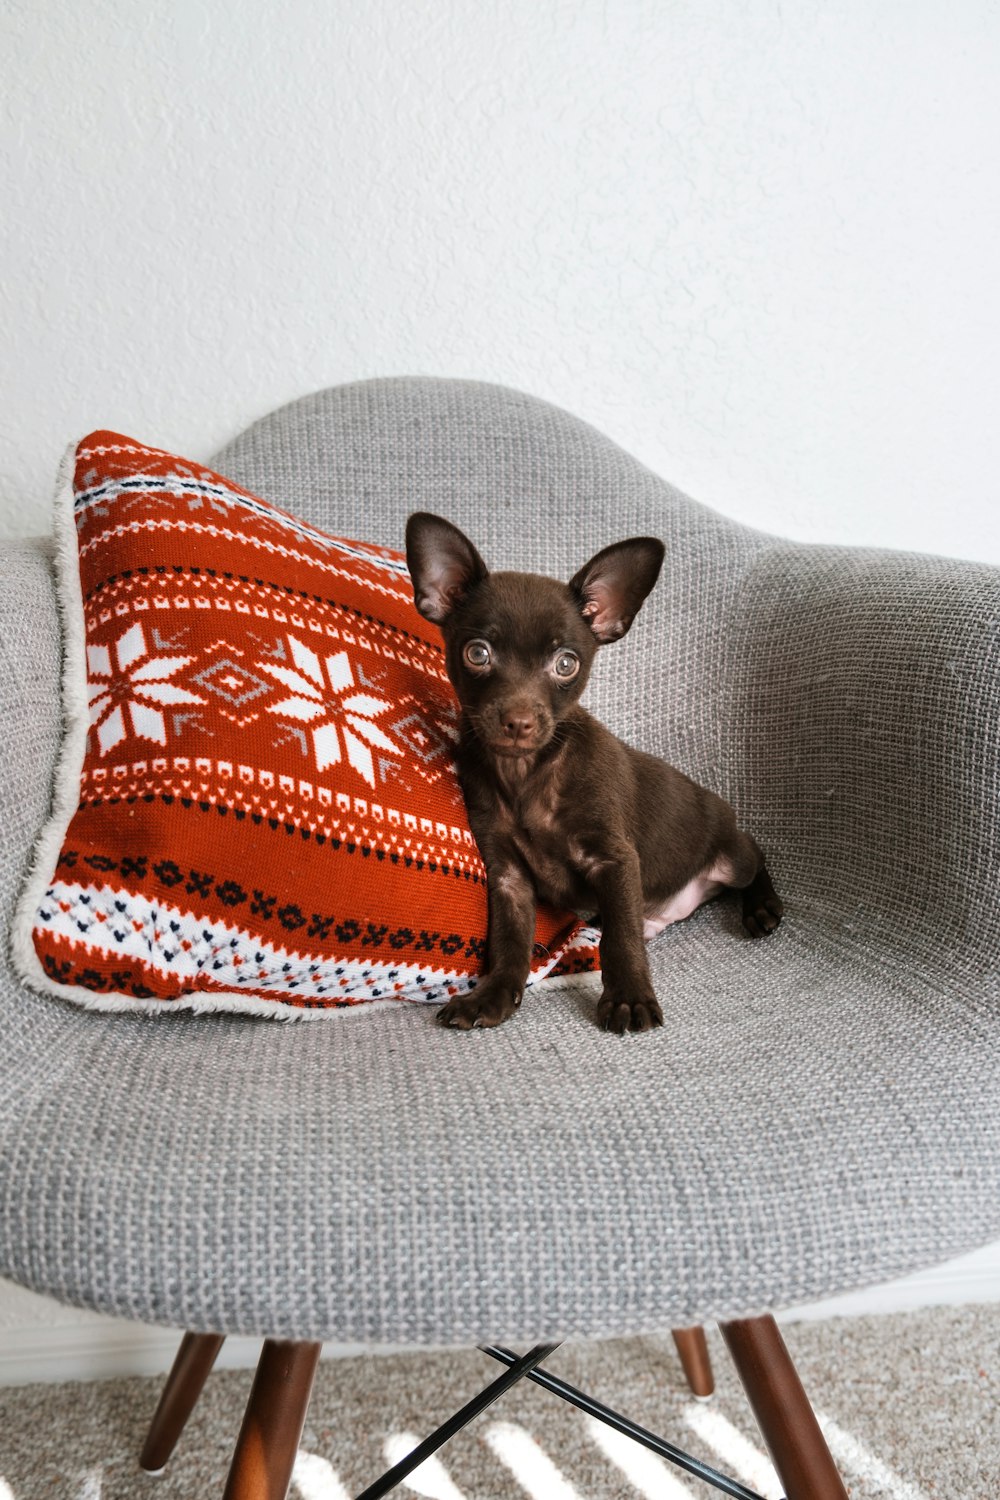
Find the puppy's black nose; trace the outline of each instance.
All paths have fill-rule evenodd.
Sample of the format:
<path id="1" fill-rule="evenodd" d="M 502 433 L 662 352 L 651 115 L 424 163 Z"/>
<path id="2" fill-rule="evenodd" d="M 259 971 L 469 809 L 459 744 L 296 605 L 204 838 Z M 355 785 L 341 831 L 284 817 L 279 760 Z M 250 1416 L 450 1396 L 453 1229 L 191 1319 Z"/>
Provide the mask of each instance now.
<path id="1" fill-rule="evenodd" d="M 503 729 L 505 737 L 514 742 L 532 737 L 536 731 L 536 720 L 534 716 L 526 714 L 510 714 L 503 720 Z"/>

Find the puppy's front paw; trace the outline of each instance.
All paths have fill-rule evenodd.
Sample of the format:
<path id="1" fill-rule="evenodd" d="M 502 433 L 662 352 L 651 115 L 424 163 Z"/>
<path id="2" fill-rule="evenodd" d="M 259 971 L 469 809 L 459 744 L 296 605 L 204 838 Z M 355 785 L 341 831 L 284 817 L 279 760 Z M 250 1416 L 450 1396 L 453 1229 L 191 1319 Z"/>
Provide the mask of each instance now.
<path id="1" fill-rule="evenodd" d="M 484 980 L 469 995 L 450 1001 L 437 1012 L 437 1020 L 448 1026 L 465 1030 L 481 1027 L 495 1027 L 511 1017 L 520 1005 L 521 994 L 508 985 L 496 984 Z"/>
<path id="2" fill-rule="evenodd" d="M 636 999 L 627 998 L 617 991 L 605 987 L 598 1005 L 597 1014 L 598 1025 L 603 1029 L 621 1035 L 628 1031 L 648 1031 L 663 1024 L 663 1013 L 658 1001 L 651 993 Z"/>

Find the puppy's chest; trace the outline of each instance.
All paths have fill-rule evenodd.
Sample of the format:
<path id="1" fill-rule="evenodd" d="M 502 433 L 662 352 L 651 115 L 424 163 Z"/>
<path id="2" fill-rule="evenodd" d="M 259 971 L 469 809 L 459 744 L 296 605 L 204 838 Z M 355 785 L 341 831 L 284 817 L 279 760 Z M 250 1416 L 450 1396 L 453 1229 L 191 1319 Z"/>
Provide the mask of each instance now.
<path id="1" fill-rule="evenodd" d="M 505 809 L 506 831 L 531 872 L 539 899 L 554 905 L 571 907 L 590 907 L 593 893 L 582 867 L 578 840 L 567 824 L 565 815 L 546 808 L 533 807 L 526 809 Z"/>

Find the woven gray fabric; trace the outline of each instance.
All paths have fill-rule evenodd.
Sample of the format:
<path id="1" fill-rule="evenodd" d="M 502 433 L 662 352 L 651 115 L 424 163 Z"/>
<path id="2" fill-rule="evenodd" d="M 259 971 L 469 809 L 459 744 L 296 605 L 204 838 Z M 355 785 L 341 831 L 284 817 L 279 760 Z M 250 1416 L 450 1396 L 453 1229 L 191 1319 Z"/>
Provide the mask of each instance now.
<path id="1" fill-rule="evenodd" d="M 731 798 L 764 848 L 789 912 L 780 931 L 762 944 L 744 938 L 735 906 L 719 901 L 655 940 L 650 955 L 667 1022 L 658 1033 L 617 1038 L 596 1030 L 594 983 L 531 994 L 517 1018 L 494 1032 L 445 1032 L 426 1010 L 343 1015 L 300 1026 L 221 1016 L 103 1016 L 23 992 L 5 967 L 0 975 L 0 1272 L 72 1303 L 185 1328 L 381 1343 L 444 1344 L 621 1335 L 779 1307 L 897 1276 L 1000 1236 L 1000 984 L 994 903 L 998 866 L 1000 570 L 899 554 L 796 546 L 739 527 L 684 498 L 580 421 L 519 393 L 461 381 L 375 381 L 310 396 L 258 423 L 214 460 L 223 473 L 330 529 L 398 545 L 410 509 L 438 509 L 468 530 L 489 563 L 567 575 L 605 542 L 648 531 L 668 542 L 664 577 L 627 639 L 599 658 L 588 703 L 631 741 L 663 754 Z M 3 651 L 0 918 L 5 923 L 45 812 L 58 733 L 56 613 L 45 558 L 28 545 L 0 551 L 0 647 Z"/>

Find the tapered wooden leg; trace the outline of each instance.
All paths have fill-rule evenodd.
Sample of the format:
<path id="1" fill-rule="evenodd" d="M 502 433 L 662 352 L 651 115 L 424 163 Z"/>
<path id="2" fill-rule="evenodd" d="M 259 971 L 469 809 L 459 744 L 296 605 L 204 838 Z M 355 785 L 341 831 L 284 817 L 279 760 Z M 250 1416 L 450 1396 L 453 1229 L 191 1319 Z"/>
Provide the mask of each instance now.
<path id="1" fill-rule="evenodd" d="M 310 1397 L 321 1345 L 317 1342 L 266 1340 L 263 1346 L 224 1494 L 223 1500 L 285 1500 Z"/>
<path id="2" fill-rule="evenodd" d="M 764 1440 L 785 1491 L 788 1500 L 847 1500 L 847 1493 L 773 1316 L 720 1323 L 722 1335 L 732 1356 Z"/>
<path id="3" fill-rule="evenodd" d="M 188 1333 L 184 1336 L 163 1390 L 140 1456 L 140 1467 L 154 1474 L 163 1469 L 171 1455 L 200 1394 L 224 1340 L 224 1335 Z"/>
<path id="4" fill-rule="evenodd" d="M 708 1399 L 714 1392 L 714 1381 L 708 1348 L 704 1332 L 700 1325 L 687 1328 L 673 1330 L 672 1334 L 688 1384 L 694 1395 L 700 1399 Z"/>

